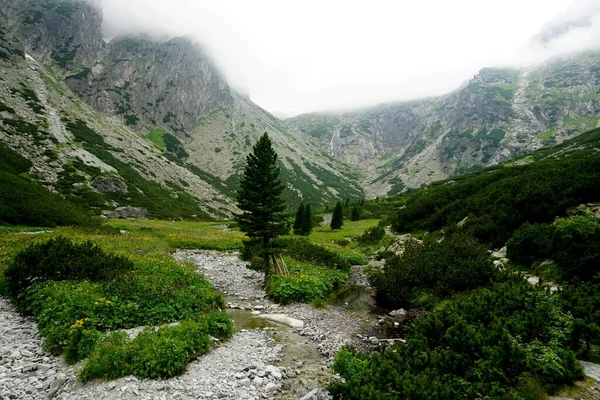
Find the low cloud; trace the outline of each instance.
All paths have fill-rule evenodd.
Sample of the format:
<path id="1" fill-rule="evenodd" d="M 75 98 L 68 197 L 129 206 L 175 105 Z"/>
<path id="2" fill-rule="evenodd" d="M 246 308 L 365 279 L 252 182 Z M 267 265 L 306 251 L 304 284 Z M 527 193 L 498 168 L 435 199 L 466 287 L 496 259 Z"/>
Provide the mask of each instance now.
<path id="1" fill-rule="evenodd" d="M 600 49 L 600 2 L 596 0 L 576 0 L 565 13 L 558 16 L 544 25 L 538 34 L 534 35 L 523 50 L 519 52 L 512 62 L 519 66 L 527 66 L 542 63 L 556 58 L 565 57 L 586 51 Z"/>

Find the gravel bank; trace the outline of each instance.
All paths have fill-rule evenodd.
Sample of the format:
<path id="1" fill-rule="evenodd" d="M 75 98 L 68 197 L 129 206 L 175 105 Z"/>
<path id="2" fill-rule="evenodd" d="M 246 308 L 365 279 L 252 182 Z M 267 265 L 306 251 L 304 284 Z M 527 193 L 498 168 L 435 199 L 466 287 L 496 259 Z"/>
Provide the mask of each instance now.
<path id="1" fill-rule="evenodd" d="M 331 358 L 343 345 L 350 344 L 362 349 L 369 343 L 365 341 L 364 333 L 368 328 L 376 323 L 376 318 L 353 312 L 343 307 L 329 306 L 325 309 L 316 309 L 306 304 L 279 305 L 267 299 L 262 288 L 264 277 L 262 273 L 250 270 L 246 267 L 246 263 L 233 254 L 225 255 L 219 252 L 203 251 L 185 251 L 181 250 L 176 252 L 174 256 L 177 260 L 191 262 L 198 266 L 198 272 L 202 274 L 220 290 L 229 295 L 236 297 L 241 301 L 237 304 L 230 304 L 231 308 L 253 309 L 260 312 L 284 314 L 303 321 L 305 326 L 296 329 L 298 333 L 316 342 L 319 350 L 323 355 Z"/>

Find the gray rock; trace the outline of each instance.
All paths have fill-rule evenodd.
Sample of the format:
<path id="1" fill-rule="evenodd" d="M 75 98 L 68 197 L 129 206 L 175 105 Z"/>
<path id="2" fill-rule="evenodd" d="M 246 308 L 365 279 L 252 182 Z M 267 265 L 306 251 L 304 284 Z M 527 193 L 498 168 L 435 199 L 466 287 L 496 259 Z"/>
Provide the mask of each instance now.
<path id="1" fill-rule="evenodd" d="M 584 361 L 580 361 L 584 369 L 584 374 L 597 381 L 598 382 L 600 382 L 600 364 L 596 364 Z"/>
<path id="2" fill-rule="evenodd" d="M 127 184 L 122 180 L 116 177 L 112 176 L 98 176 L 92 181 L 91 186 L 101 193 L 127 193 L 128 189 Z"/>
<path id="3" fill-rule="evenodd" d="M 122 218 L 120 219 L 128 218 L 143 219 L 147 216 L 148 210 L 142 207 L 135 207 L 128 206 L 124 207 L 118 207 L 113 211 L 107 212 L 107 216 L 111 218 Z"/>
<path id="4" fill-rule="evenodd" d="M 250 386 L 251 382 L 250 379 L 246 378 L 239 380 L 239 385 L 245 387 L 246 387 Z"/>
<path id="5" fill-rule="evenodd" d="M 268 382 L 270 383 L 267 383 L 264 389 L 268 393 L 275 391 L 279 389 L 279 385 L 276 384 L 272 382 Z"/>
<path id="6" fill-rule="evenodd" d="M 319 388 L 311 391 L 301 398 L 300 400 L 328 400 L 331 398 L 327 392 L 324 390 Z"/>
<path id="7" fill-rule="evenodd" d="M 23 350 L 20 350 L 20 354 L 25 357 L 32 357 L 35 355 L 30 351 L 25 349 L 21 349 Z"/>

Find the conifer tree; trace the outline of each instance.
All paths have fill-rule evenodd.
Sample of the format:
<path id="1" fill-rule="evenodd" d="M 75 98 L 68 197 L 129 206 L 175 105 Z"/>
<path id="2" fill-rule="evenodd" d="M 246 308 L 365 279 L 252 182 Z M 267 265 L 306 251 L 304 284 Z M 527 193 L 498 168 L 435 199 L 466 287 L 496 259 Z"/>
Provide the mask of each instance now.
<path id="1" fill-rule="evenodd" d="M 247 156 L 247 163 L 241 180 L 237 198 L 239 208 L 244 212 L 236 216 L 235 220 L 243 232 L 260 244 L 261 250 L 260 252 L 264 259 L 265 277 L 270 274 L 270 266 L 269 257 L 273 252 L 272 243 L 287 227 L 285 217 L 282 213 L 285 209 L 284 201 L 280 197 L 284 187 L 279 179 L 280 170 L 277 161 L 277 153 L 273 150 L 271 141 L 266 131 L 253 147 L 253 152 Z"/>
<path id="2" fill-rule="evenodd" d="M 360 212 L 358 207 L 356 206 L 355 205 L 352 209 L 351 214 L 351 221 L 358 221 L 360 218 Z"/>
<path id="3" fill-rule="evenodd" d="M 331 223 L 330 225 L 331 229 L 340 229 L 343 225 L 343 209 L 342 204 L 341 202 L 337 202 L 333 212 Z"/>
<path id="4" fill-rule="evenodd" d="M 312 216 L 311 207 L 308 203 L 304 210 L 304 213 L 302 222 L 302 234 L 307 236 L 311 233 L 313 228 L 312 223 Z"/>
<path id="5" fill-rule="evenodd" d="M 293 231 L 295 235 L 299 235 L 303 234 L 304 213 L 305 213 L 304 203 L 301 203 L 297 211 L 293 225 Z"/>

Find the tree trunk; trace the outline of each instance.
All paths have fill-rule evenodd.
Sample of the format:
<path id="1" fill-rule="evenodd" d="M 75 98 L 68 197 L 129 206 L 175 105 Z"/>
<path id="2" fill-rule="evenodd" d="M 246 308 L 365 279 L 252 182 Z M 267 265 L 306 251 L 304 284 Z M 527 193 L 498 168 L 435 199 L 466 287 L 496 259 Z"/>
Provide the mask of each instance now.
<path id="1" fill-rule="evenodd" d="M 270 255 L 268 249 L 269 239 L 266 237 L 264 237 L 263 240 L 264 263 L 264 269 L 265 279 L 264 281 L 266 286 L 268 276 L 270 275 Z"/>

